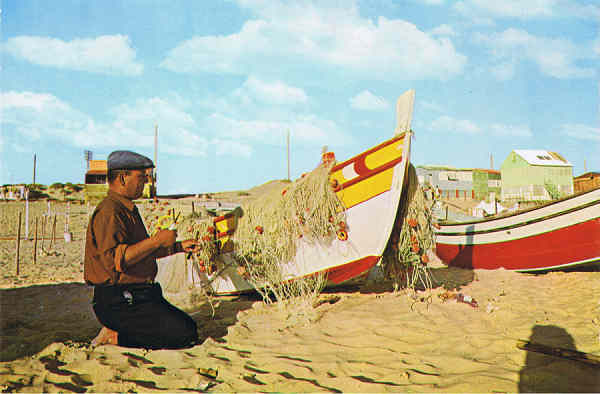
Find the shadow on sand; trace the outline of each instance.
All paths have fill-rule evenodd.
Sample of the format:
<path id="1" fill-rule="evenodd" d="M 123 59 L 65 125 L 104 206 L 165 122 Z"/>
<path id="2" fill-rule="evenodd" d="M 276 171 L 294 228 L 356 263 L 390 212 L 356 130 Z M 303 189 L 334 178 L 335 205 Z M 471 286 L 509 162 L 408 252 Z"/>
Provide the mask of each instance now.
<path id="1" fill-rule="evenodd" d="M 36 354 L 52 343 L 57 342 L 71 342 L 83 344 L 89 344 L 101 327 L 96 318 L 91 303 L 94 288 L 81 283 L 66 283 L 53 285 L 37 285 L 28 287 L 9 289 L 0 289 L 0 361 L 9 361 Z M 209 337 L 218 340 L 227 334 L 227 328 L 237 322 L 237 312 L 250 308 L 257 300 L 252 297 L 234 297 L 220 300 L 214 309 L 207 303 L 203 303 L 193 310 L 188 312 L 197 323 L 199 328 L 199 337 L 203 341 Z"/>
<path id="2" fill-rule="evenodd" d="M 592 365 L 579 361 L 568 359 L 569 354 L 578 354 L 573 338 L 565 329 L 552 325 L 534 325 L 529 342 L 552 354 L 545 354 L 538 351 L 527 351 L 525 364 L 519 374 L 519 392 L 600 392 L 600 365 Z"/>

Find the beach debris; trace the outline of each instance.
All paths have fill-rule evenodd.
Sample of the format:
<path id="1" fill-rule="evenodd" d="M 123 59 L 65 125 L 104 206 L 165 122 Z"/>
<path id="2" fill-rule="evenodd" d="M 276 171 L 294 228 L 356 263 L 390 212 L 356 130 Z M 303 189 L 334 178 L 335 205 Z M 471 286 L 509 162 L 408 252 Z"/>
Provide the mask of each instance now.
<path id="1" fill-rule="evenodd" d="M 445 292 L 437 295 L 443 302 L 453 299 L 458 303 L 464 303 L 476 308 L 479 306 L 476 300 L 470 296 L 462 293 Z M 492 304 L 488 303 L 488 308 Z M 489 310 L 488 313 L 492 313 Z"/>
<path id="2" fill-rule="evenodd" d="M 446 291 L 446 292 L 438 294 L 438 297 L 443 301 L 441 302 L 445 302 L 451 299 L 455 299 L 456 297 L 456 293 L 451 293 L 453 292 Z"/>
<path id="3" fill-rule="evenodd" d="M 460 303 L 464 303 L 476 308 L 478 307 L 478 304 L 476 300 L 471 297 L 471 296 L 460 293 L 459 292 L 456 296 L 456 301 Z"/>
<path id="4" fill-rule="evenodd" d="M 486 311 L 487 313 L 491 313 L 499 309 L 498 307 L 494 305 L 490 302 L 491 303 L 488 303 L 486 307 Z"/>

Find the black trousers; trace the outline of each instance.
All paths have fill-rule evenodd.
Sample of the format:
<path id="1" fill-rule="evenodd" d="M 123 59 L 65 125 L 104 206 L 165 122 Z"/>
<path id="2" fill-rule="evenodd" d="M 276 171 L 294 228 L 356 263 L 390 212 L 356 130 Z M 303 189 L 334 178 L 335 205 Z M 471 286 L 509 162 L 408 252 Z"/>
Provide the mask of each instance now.
<path id="1" fill-rule="evenodd" d="M 93 309 L 100 323 L 118 333 L 118 345 L 128 347 L 155 349 L 174 349 L 190 347 L 196 344 L 198 340 L 197 325 L 191 317 L 171 304 L 163 298 L 160 284 L 136 284 L 132 285 L 98 286 L 94 287 Z"/>

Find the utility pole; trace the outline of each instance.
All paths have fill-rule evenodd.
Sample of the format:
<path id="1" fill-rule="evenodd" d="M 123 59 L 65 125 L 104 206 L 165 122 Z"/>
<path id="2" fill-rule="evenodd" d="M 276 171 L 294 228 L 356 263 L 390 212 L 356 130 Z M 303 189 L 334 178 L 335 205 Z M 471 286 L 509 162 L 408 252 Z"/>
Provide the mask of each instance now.
<path id="1" fill-rule="evenodd" d="M 584 173 L 587 173 L 587 166 L 585 158 L 584 161 Z"/>
<path id="2" fill-rule="evenodd" d="M 493 169 L 494 169 L 493 158 L 493 156 L 491 152 L 490 155 L 490 168 Z"/>
<path id="3" fill-rule="evenodd" d="M 154 201 L 157 201 L 157 183 L 156 179 L 157 175 L 157 156 L 158 134 L 158 126 L 159 125 L 155 124 L 154 143 L 154 166 L 155 166 L 152 172 L 152 188 L 154 196 Z"/>
<path id="4" fill-rule="evenodd" d="M 290 131 L 288 128 L 287 135 L 287 178 L 289 181 L 291 177 L 290 176 Z"/>
<path id="5" fill-rule="evenodd" d="M 33 157 L 33 182 L 31 183 L 35 184 L 36 182 L 36 154 L 34 154 Z"/>

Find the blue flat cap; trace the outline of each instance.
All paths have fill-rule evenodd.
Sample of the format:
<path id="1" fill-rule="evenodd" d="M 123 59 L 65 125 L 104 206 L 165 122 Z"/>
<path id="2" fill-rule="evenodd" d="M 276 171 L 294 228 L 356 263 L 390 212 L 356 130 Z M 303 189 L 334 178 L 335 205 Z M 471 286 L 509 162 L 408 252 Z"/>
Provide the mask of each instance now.
<path id="1" fill-rule="evenodd" d="M 142 169 L 153 168 L 155 167 L 151 159 L 147 158 L 147 157 L 137 153 L 129 151 L 119 150 L 121 151 L 114 151 L 109 154 L 107 161 L 107 168 L 110 172 L 110 170 L 120 170 L 118 169 L 127 170 Z"/>

